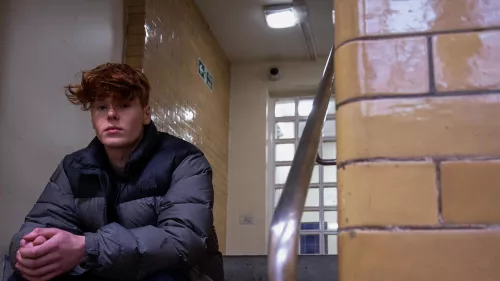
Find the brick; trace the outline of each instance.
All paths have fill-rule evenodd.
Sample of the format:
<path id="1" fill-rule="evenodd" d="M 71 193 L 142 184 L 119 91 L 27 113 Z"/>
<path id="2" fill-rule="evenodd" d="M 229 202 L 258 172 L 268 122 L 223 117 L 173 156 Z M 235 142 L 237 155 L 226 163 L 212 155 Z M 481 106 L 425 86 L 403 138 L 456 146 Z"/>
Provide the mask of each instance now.
<path id="1" fill-rule="evenodd" d="M 142 57 L 140 56 L 135 56 L 137 57 L 131 56 L 127 56 L 125 62 L 127 64 L 131 66 L 131 67 L 138 68 L 138 69 L 142 68 Z"/>
<path id="2" fill-rule="evenodd" d="M 131 25 L 127 26 L 127 34 L 130 35 L 140 35 L 144 36 L 145 32 L 145 29 L 144 24 L 133 24 L 135 25 Z"/>
<path id="3" fill-rule="evenodd" d="M 348 99 L 367 96 L 398 94 L 416 94 L 429 92 L 429 80 L 427 39 L 422 37 L 403 38 L 352 42 L 342 46 L 335 52 L 335 60 L 336 78 L 335 82 L 336 102 L 339 103 Z"/>
<path id="4" fill-rule="evenodd" d="M 496 281 L 500 275 L 500 268 L 498 264 L 500 257 L 500 230 L 429 230 L 427 231 L 401 231 L 397 232 L 383 231 L 361 231 L 341 233 L 339 237 L 339 281 L 383 281 L 387 280 L 400 281 Z"/>
<path id="5" fill-rule="evenodd" d="M 125 3 L 124 4 L 129 7 L 132 6 L 144 6 L 145 4 L 145 0 L 125 0 Z"/>
<path id="6" fill-rule="evenodd" d="M 339 169 L 339 227 L 366 226 L 405 225 L 430 225 L 438 223 L 438 216 L 436 178 L 435 165 L 431 162 L 382 162 L 378 163 L 365 163 L 349 164 L 343 169 Z"/>
<path id="7" fill-rule="evenodd" d="M 144 52 L 144 47 L 142 46 L 127 46 L 126 51 L 126 55 L 129 56 L 142 56 Z"/>
<path id="8" fill-rule="evenodd" d="M 446 223 L 471 224 L 500 224 L 500 205 L 498 201 L 500 197 L 500 161 L 480 161 L 476 162 L 462 161 L 442 162 L 441 172 L 443 218 Z"/>
<path id="9" fill-rule="evenodd" d="M 401 158 L 429 156 L 439 156 L 500 155 L 500 97 L 498 93 L 485 95 L 434 97 L 403 99 L 391 99 L 369 100 L 346 104 L 340 107 L 337 112 L 338 152 L 338 160 L 342 162 L 353 159 L 361 159 L 377 157 L 388 157 Z"/>
<path id="10" fill-rule="evenodd" d="M 141 14 L 143 13 L 139 14 L 128 14 L 127 19 L 128 17 L 127 21 L 128 25 L 133 25 L 135 24 L 144 25 L 145 21 L 145 14 Z"/>
<path id="11" fill-rule="evenodd" d="M 144 46 L 145 42 L 145 36 L 143 35 L 128 35 L 127 38 L 127 46 Z"/>
<path id="12" fill-rule="evenodd" d="M 500 31 L 488 31 L 440 35 L 433 38 L 433 53 L 435 69 L 435 75 L 437 91 L 481 90 L 490 89 L 500 89 L 500 47 Z"/>
<path id="13" fill-rule="evenodd" d="M 128 14 L 144 14 L 145 12 L 145 5 L 140 5 L 138 6 L 128 6 L 126 10 Z"/>
<path id="14" fill-rule="evenodd" d="M 335 45 L 343 44 L 346 40 L 363 37 L 369 37 L 393 34 L 400 34 L 460 30 L 500 26 L 500 1 L 484 0 L 431 0 L 409 1 L 365 0 L 334 0 L 336 16 L 335 23 Z"/>

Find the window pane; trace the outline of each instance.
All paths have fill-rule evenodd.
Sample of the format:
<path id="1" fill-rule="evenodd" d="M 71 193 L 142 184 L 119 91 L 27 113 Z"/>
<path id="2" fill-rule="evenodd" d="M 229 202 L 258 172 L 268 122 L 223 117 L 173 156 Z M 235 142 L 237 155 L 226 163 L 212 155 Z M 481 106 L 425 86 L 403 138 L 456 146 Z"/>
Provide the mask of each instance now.
<path id="1" fill-rule="evenodd" d="M 329 104 L 328 105 L 327 114 L 335 114 L 336 110 L 335 106 L 335 102 L 334 100 L 330 100 Z"/>
<path id="2" fill-rule="evenodd" d="M 274 206 L 276 207 L 278 203 L 282 193 L 282 189 L 275 189 L 274 202 Z"/>
<path id="3" fill-rule="evenodd" d="M 275 169 L 275 184 L 283 184 L 285 183 L 291 167 L 289 166 L 277 166 Z"/>
<path id="4" fill-rule="evenodd" d="M 278 117 L 291 116 L 295 116 L 295 101 L 291 100 L 287 101 L 277 101 L 275 105 L 275 116 Z"/>
<path id="5" fill-rule="evenodd" d="M 305 206 L 310 207 L 315 207 L 319 206 L 319 189 L 317 188 L 310 188 L 308 191 L 307 197 L 306 198 L 306 202 Z M 305 219 L 303 214 L 303 219 L 310 220 L 314 220 L 312 221 L 304 222 L 306 225 L 303 227 L 312 227 L 312 229 L 319 229 L 319 213 L 315 212 L 307 212 L 310 213 L 318 213 L 316 214 L 307 214 Z M 282 193 L 283 189 L 279 188 L 275 190 L 275 195 L 274 197 L 275 205 L 276 207 L 278 203 Z M 312 223 L 313 225 L 309 225 L 309 223 Z"/>
<path id="6" fill-rule="evenodd" d="M 317 211 L 304 211 L 302 215 L 300 230 L 319 230 L 320 222 L 319 212 Z"/>
<path id="7" fill-rule="evenodd" d="M 311 177 L 310 183 L 319 183 L 319 166 L 317 165 L 315 166 L 314 166 Z"/>
<path id="8" fill-rule="evenodd" d="M 302 135 L 305 125 L 306 122 L 305 121 L 301 121 L 299 122 L 298 131 L 298 137 L 300 138 Z"/>
<path id="9" fill-rule="evenodd" d="M 336 230 L 338 229 L 337 216 L 337 211 L 325 211 L 324 214 L 324 221 L 325 219 L 324 225 L 324 229 L 327 230 Z"/>
<path id="10" fill-rule="evenodd" d="M 324 170 L 323 181 L 326 182 L 337 182 L 337 166 L 323 166 Z"/>
<path id="11" fill-rule="evenodd" d="M 336 134 L 336 120 L 325 120 L 323 131 L 323 136 L 330 137 L 334 137 Z"/>
<path id="12" fill-rule="evenodd" d="M 317 188 L 309 188 L 306 199 L 305 207 L 318 207 L 319 205 L 320 200 L 319 197 L 319 189 Z"/>
<path id="13" fill-rule="evenodd" d="M 310 113 L 312 109 L 313 101 L 313 99 L 309 99 L 305 100 L 300 100 L 298 106 L 298 110 L 299 116 L 308 116 Z"/>
<path id="14" fill-rule="evenodd" d="M 337 243 L 337 235 L 325 235 L 325 253 L 329 255 L 336 255 L 338 254 Z"/>
<path id="15" fill-rule="evenodd" d="M 295 138 L 295 123 L 293 122 L 277 122 L 275 125 L 275 138 L 278 139 L 282 139 Z"/>
<path id="16" fill-rule="evenodd" d="M 324 191 L 324 195 L 323 202 L 324 206 L 337 206 L 337 188 L 331 187 L 325 187 L 323 193 Z"/>
<path id="17" fill-rule="evenodd" d="M 336 159 L 337 148 L 336 147 L 336 142 L 324 142 L 322 146 L 322 158 L 327 159 Z"/>
<path id="18" fill-rule="evenodd" d="M 311 234 L 307 235 L 301 235 L 300 237 L 300 241 L 299 246 L 300 254 L 319 254 L 320 252 L 320 238 L 319 234 Z"/>
<path id="19" fill-rule="evenodd" d="M 276 144 L 275 147 L 275 160 L 278 161 L 292 161 L 294 156 L 295 150 L 295 144 L 291 143 L 286 143 L 288 144 Z"/>

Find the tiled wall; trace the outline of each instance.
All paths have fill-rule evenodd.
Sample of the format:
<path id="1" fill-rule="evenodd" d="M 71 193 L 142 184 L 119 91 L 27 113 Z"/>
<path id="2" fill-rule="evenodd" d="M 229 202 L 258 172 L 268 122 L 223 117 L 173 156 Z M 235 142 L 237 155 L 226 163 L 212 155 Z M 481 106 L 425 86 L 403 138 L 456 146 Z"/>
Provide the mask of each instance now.
<path id="1" fill-rule="evenodd" d="M 127 27 L 126 54 L 125 61 L 134 67 L 143 68 L 152 85 L 151 103 L 155 122 L 160 129 L 181 137 L 197 145 L 204 151 L 214 170 L 215 202 L 214 210 L 215 222 L 222 251 L 225 251 L 226 225 L 228 153 L 230 65 L 224 53 L 208 26 L 204 21 L 193 0 L 126 0 Z M 198 73 L 198 59 L 201 59 L 213 77 L 213 90 L 209 89 Z"/>
<path id="2" fill-rule="evenodd" d="M 336 19 L 335 32 L 336 53 L 335 57 L 338 140 L 340 225 L 339 276 L 341 281 L 375 281 L 382 280 L 429 281 L 473 281 L 500 280 L 500 240 L 500 0 L 415 0 L 411 1 L 365 0 L 335 0 Z"/>

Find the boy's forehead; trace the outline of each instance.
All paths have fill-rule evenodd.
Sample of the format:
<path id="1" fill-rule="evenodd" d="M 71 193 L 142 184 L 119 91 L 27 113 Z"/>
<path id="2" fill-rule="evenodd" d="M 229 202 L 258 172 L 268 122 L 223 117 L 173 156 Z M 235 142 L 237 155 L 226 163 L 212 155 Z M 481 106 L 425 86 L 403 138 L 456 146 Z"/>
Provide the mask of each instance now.
<path id="1" fill-rule="evenodd" d="M 135 98 L 128 98 L 122 97 L 115 95 L 108 95 L 104 96 L 100 96 L 96 97 L 94 101 L 97 102 L 119 102 L 130 101 L 134 99 Z"/>

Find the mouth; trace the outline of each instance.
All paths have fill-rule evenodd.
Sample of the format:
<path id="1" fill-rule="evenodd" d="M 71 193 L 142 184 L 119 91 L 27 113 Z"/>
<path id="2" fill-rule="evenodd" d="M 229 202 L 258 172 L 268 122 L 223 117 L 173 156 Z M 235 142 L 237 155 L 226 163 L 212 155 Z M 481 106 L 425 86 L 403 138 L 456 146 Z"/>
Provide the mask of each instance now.
<path id="1" fill-rule="evenodd" d="M 117 126 L 110 126 L 106 128 L 105 131 L 106 132 L 113 133 L 118 132 L 123 130 L 123 129 Z"/>

